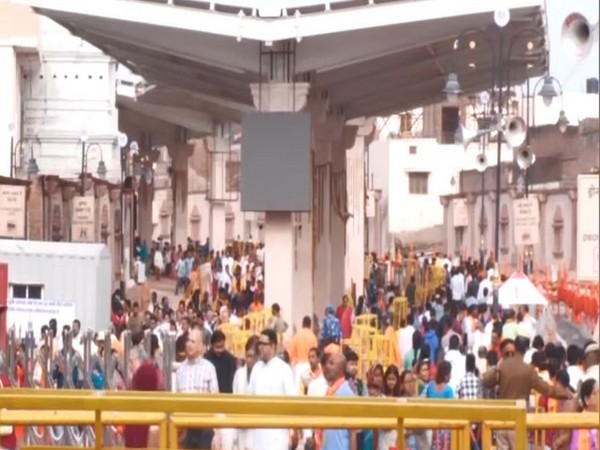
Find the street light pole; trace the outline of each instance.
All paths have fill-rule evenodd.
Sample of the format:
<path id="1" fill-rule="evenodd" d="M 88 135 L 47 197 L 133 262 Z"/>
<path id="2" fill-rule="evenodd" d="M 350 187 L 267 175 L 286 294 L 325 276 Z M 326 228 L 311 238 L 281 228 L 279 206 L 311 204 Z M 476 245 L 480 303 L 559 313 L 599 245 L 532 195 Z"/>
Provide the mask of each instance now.
<path id="1" fill-rule="evenodd" d="M 484 226 L 485 214 L 485 170 L 481 174 L 481 203 L 480 226 L 480 263 L 483 267 L 485 258 L 485 235 L 484 237 L 485 230 Z"/>
<path id="2" fill-rule="evenodd" d="M 81 187 L 80 185 L 81 192 L 81 196 L 85 196 L 85 186 L 86 166 L 86 157 L 85 153 L 86 149 L 86 143 L 84 139 L 82 139 L 81 148 Z"/>
<path id="3" fill-rule="evenodd" d="M 500 236 L 499 231 L 501 180 L 501 154 L 503 134 L 502 131 L 502 127 L 499 127 L 497 138 L 497 154 L 496 177 L 495 213 L 494 228 L 494 262 L 499 264 L 499 254 Z M 503 55 L 504 49 L 504 31 L 501 27 L 500 32 L 498 66 L 498 103 L 497 101 L 499 117 L 502 117 L 503 99 L 503 73 L 504 59 Z"/>

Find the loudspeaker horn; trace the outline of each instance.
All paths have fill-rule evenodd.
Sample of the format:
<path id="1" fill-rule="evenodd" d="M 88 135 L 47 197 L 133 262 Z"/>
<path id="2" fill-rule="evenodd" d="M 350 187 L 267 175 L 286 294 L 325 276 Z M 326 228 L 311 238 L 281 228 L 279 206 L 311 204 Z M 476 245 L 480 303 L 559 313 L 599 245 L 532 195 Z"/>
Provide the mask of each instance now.
<path id="1" fill-rule="evenodd" d="M 483 153 L 479 153 L 476 157 L 476 162 L 475 167 L 478 172 L 482 173 L 486 170 L 488 166 L 487 161 L 487 156 Z"/>
<path id="2" fill-rule="evenodd" d="M 580 13 L 572 13 L 567 16 L 563 22 L 561 32 L 561 41 L 566 54 L 575 59 L 583 59 L 589 54 L 593 46 L 594 40 L 594 36 L 597 32 L 598 24 L 594 26 Z"/>
<path id="3" fill-rule="evenodd" d="M 534 153 L 527 147 L 519 150 L 516 158 L 518 167 L 522 170 L 526 170 L 534 164 L 536 158 Z"/>
<path id="4" fill-rule="evenodd" d="M 527 123 L 520 117 L 516 116 L 514 117 L 508 118 L 503 127 L 503 131 L 507 144 L 512 148 L 517 148 L 521 146 L 525 141 L 527 134 Z"/>

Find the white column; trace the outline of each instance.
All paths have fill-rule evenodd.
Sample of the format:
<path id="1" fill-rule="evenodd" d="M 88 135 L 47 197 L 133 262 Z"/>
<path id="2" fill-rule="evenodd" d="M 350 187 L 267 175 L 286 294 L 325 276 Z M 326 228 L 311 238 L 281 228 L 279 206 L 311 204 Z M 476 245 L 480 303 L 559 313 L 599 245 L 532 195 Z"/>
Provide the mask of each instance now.
<path id="1" fill-rule="evenodd" d="M 11 144 L 11 136 L 13 146 L 18 140 L 18 131 L 19 125 L 16 120 L 19 116 L 19 89 L 17 73 L 16 55 L 12 46 L 0 47 L 0 81 L 0 88 L 3 92 L 0 104 L 0 149 L 8 149 L 9 151 L 0 151 L 0 176 L 10 177 L 10 169 L 12 148 L 9 148 Z"/>
<path id="2" fill-rule="evenodd" d="M 172 244 L 185 246 L 187 239 L 187 227 L 189 219 L 188 210 L 188 162 L 193 150 L 193 146 L 186 144 L 173 144 L 167 147 L 171 158 L 172 178 L 171 176 L 172 199 L 173 210 L 172 211 Z"/>
<path id="3" fill-rule="evenodd" d="M 357 135 L 353 145 L 346 153 L 348 204 L 348 211 L 351 215 L 346 224 L 345 284 L 350 287 L 355 282 L 357 295 L 361 295 L 364 291 L 364 264 L 365 242 L 365 219 L 365 151 L 374 137 L 374 118 L 361 118 L 349 122 L 349 124 L 358 126 Z"/>
<path id="4" fill-rule="evenodd" d="M 211 246 L 215 251 L 223 251 L 226 246 L 226 213 L 225 208 L 227 196 L 226 183 L 226 173 L 227 153 L 230 151 L 228 138 L 227 138 L 217 131 L 213 138 L 204 140 L 208 143 L 211 175 L 209 193 L 210 210 L 209 227 L 209 235 Z"/>
<path id="5" fill-rule="evenodd" d="M 330 300 L 334 305 L 338 304 L 345 292 L 351 286 L 345 285 L 344 268 L 346 244 L 345 239 L 345 227 L 347 216 L 347 211 L 345 203 L 346 183 L 343 182 L 346 171 L 346 143 L 344 137 L 346 134 L 351 133 L 353 127 L 344 127 L 342 140 L 334 143 L 332 150 L 331 172 L 332 182 L 331 186 L 330 215 L 330 234 L 329 241 L 330 263 Z"/>
<path id="6" fill-rule="evenodd" d="M 216 251 L 223 251 L 226 247 L 226 217 L 225 204 L 222 202 L 210 202 L 209 238 L 211 247 Z"/>
<path id="7" fill-rule="evenodd" d="M 298 214 L 287 212 L 266 212 L 264 231 L 265 255 L 265 302 L 267 306 L 277 303 L 281 306 L 283 316 L 287 322 L 299 328 L 304 315 L 312 315 L 313 310 L 312 299 L 312 249 L 310 244 L 311 228 L 305 214 L 300 214 L 300 220 L 295 220 Z M 309 88 L 309 83 L 274 83 L 250 84 L 255 106 L 263 112 L 300 111 L 306 104 Z"/>

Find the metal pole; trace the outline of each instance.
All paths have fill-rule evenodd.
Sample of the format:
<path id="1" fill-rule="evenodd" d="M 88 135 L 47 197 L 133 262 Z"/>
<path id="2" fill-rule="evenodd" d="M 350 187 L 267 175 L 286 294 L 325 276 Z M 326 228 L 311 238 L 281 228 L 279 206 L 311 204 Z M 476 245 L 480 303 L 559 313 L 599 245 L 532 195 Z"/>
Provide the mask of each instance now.
<path id="1" fill-rule="evenodd" d="M 121 178 L 120 201 L 120 211 L 121 231 L 120 242 L 121 240 L 120 253 L 121 253 L 120 258 L 121 265 L 120 270 L 120 285 L 119 287 L 122 300 L 125 298 L 125 269 L 124 265 L 125 261 L 124 240 L 124 189 L 123 191 L 124 183 L 124 173 L 125 169 L 124 158 L 123 154 L 121 154 Z"/>
<path id="2" fill-rule="evenodd" d="M 527 100 L 526 123 L 529 124 L 530 114 L 529 115 L 530 105 L 530 81 L 531 80 L 527 79 Z M 524 179 L 525 185 L 525 198 L 528 198 L 529 191 L 528 170 L 529 169 L 525 169 Z M 529 144 L 529 133 L 527 133 L 526 142 L 530 152 L 531 150 Z M 534 105 L 535 108 L 535 102 Z"/>
<path id="3" fill-rule="evenodd" d="M 501 183 L 501 154 L 503 133 L 499 130 L 497 140 L 497 155 L 496 178 L 495 216 L 494 224 L 495 228 L 494 237 L 494 258 L 496 263 L 499 263 L 499 246 L 500 242 L 499 229 L 500 205 Z M 498 112 L 501 117 L 502 115 L 503 103 L 503 78 L 504 55 L 503 54 L 504 34 L 501 29 L 500 34 L 499 48 L 498 69 Z"/>
<path id="4" fill-rule="evenodd" d="M 485 211 L 484 207 L 485 193 L 485 172 L 481 172 L 481 203 L 480 226 L 480 263 L 483 267 L 485 264 L 484 259 L 485 259 L 484 236 L 484 223 Z"/>
<path id="5" fill-rule="evenodd" d="M 496 178 L 495 212 L 494 225 L 494 260 L 495 264 L 494 279 L 494 290 L 492 311 L 497 311 L 499 303 L 499 294 L 498 292 L 500 280 L 499 270 L 498 266 L 499 262 L 499 245 L 500 243 L 499 236 L 500 198 L 501 190 L 501 153 L 503 134 L 500 130 L 497 137 L 497 155 Z M 498 66 L 498 117 L 502 117 L 503 103 L 503 88 L 502 83 L 504 60 L 503 50 L 504 38 L 503 30 L 501 28 L 500 32 L 499 43 Z"/>
<path id="6" fill-rule="evenodd" d="M 11 135 L 10 146 L 10 178 L 13 178 L 14 174 L 15 159 L 14 136 Z"/>
<path id="7" fill-rule="evenodd" d="M 369 148 L 366 144 L 364 147 L 364 166 L 365 170 L 364 176 L 365 188 L 364 186 L 365 192 L 362 194 L 367 198 L 369 194 L 369 173 L 370 169 L 369 164 Z M 365 254 L 368 254 L 370 252 L 369 239 L 369 219 L 366 212 L 366 207 L 365 209 L 364 225 L 365 241 Z"/>
<path id="8" fill-rule="evenodd" d="M 82 141 L 82 145 L 81 164 L 81 195 L 84 196 L 85 194 L 85 182 L 84 184 L 85 178 L 85 141 Z"/>

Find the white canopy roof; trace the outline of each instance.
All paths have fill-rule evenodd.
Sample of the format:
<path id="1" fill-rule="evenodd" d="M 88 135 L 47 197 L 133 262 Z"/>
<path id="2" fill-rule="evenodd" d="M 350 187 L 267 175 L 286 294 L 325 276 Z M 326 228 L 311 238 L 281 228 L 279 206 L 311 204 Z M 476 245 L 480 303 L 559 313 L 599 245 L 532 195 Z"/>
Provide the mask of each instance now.
<path id="1" fill-rule="evenodd" d="M 462 90 L 467 94 L 491 88 L 498 68 L 493 62 L 503 35 L 505 53 L 512 47 L 510 58 L 504 58 L 503 65 L 513 85 L 529 77 L 545 73 L 547 62 L 543 0 L 503 0 L 503 6 L 511 9 L 511 22 L 501 30 L 494 24 L 493 13 L 497 2 L 465 0 L 358 0 L 338 2 L 332 1 L 295 0 L 271 2 L 232 0 L 220 1 L 173 0 L 11 0 L 32 7 L 110 55 L 156 86 L 178 88 L 171 93 L 174 99 L 163 105 L 179 107 L 183 98 L 198 111 L 228 120 L 238 121 L 241 111 L 254 106 L 249 84 L 266 78 L 259 63 L 260 57 L 284 42 L 294 49 L 293 72 L 297 81 L 308 81 L 323 91 L 332 111 L 341 111 L 346 119 L 389 114 L 444 100 L 443 88 L 449 72 L 458 72 Z M 466 38 L 456 50 L 453 43 L 461 33 L 475 28 L 483 33 L 468 36 L 479 44 L 471 49 Z M 279 16 L 261 16 L 259 9 L 266 5 L 287 10 Z M 521 33 L 524 29 L 539 31 L 540 39 Z M 526 50 L 528 41 L 535 41 L 534 51 Z"/>
<path id="2" fill-rule="evenodd" d="M 548 304 L 547 300 L 544 296 L 523 272 L 517 271 L 512 274 L 510 278 L 506 280 L 499 289 L 498 296 L 500 306 L 505 307 L 520 305 L 540 305 L 544 306 Z"/>

